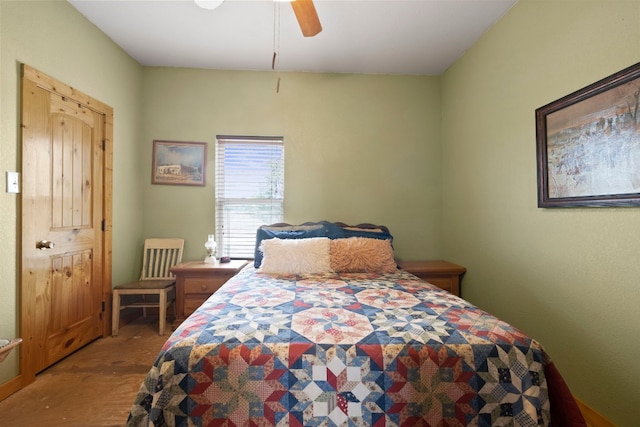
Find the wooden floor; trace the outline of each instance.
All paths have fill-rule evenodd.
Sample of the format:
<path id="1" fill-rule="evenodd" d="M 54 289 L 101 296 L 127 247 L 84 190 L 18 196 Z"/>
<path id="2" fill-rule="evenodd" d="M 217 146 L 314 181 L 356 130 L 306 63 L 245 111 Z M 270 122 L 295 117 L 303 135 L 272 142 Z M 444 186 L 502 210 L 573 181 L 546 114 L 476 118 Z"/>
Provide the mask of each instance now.
<path id="1" fill-rule="evenodd" d="M 39 374 L 34 383 L 8 397 L 0 403 L 0 426 L 28 427 L 33 426 L 68 426 L 81 427 L 104 426 L 123 426 L 134 399 L 147 371 L 153 363 L 162 345 L 169 335 L 159 336 L 157 322 L 147 322 L 141 319 L 120 328 L 118 337 L 109 337 L 97 340 Z"/>

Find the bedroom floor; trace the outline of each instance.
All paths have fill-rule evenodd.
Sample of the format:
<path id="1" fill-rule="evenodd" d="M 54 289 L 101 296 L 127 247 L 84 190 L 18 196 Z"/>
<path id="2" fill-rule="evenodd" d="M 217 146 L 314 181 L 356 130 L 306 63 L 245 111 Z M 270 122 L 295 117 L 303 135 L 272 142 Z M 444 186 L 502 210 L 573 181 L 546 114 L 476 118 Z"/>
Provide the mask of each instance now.
<path id="1" fill-rule="evenodd" d="M 117 337 L 109 337 L 97 340 L 39 374 L 34 383 L 8 397 L 0 403 L 0 425 L 10 425 L 18 427 L 39 426 L 74 426 L 82 427 L 105 426 L 124 426 L 130 407 L 145 375 L 154 361 L 163 343 L 169 336 L 169 331 L 163 336 L 158 335 L 157 322 L 150 322 L 140 319 L 121 328 Z"/>

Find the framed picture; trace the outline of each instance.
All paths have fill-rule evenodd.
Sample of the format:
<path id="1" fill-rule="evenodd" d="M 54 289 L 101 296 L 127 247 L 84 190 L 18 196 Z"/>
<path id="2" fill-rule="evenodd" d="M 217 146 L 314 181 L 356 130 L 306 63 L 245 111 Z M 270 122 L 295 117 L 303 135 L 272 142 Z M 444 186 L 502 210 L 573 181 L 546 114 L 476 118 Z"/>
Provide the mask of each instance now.
<path id="1" fill-rule="evenodd" d="M 538 175 L 538 207 L 621 206 L 640 206 L 640 62 L 536 110 L 537 167 Z"/>
<path id="2" fill-rule="evenodd" d="M 152 176 L 152 184 L 159 184 L 201 186 L 205 186 L 206 143 L 200 142 L 186 142 L 154 140 L 153 145 Z"/>

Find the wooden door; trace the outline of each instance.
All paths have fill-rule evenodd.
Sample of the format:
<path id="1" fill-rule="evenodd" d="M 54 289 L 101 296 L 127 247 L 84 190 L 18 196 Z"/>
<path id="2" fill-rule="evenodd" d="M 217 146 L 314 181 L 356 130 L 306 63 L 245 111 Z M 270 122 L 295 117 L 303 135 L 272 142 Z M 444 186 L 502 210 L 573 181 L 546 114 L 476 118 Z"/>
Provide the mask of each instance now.
<path id="1" fill-rule="evenodd" d="M 111 181 L 105 179 L 105 149 L 110 109 L 24 65 L 22 96 L 22 133 L 23 147 L 21 310 L 23 344 L 22 371 L 27 383 L 39 372 L 103 334 L 105 329 L 106 298 L 111 288 L 110 275 L 103 270 L 110 267 L 110 262 L 105 263 L 106 248 L 111 244 L 105 241 L 105 219 L 106 187 Z M 58 88 L 67 88 L 58 94 Z"/>

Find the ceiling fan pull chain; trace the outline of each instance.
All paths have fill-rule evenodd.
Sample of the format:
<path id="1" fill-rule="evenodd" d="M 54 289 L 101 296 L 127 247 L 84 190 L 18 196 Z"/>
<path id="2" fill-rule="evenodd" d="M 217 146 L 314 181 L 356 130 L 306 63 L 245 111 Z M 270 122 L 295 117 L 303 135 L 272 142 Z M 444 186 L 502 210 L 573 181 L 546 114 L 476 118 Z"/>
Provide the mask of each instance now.
<path id="1" fill-rule="evenodd" d="M 274 49 L 272 60 L 272 70 L 277 72 L 276 93 L 279 93 L 280 83 L 280 75 L 277 69 L 277 61 L 280 61 L 278 56 L 280 47 L 280 6 L 279 2 L 274 2 L 274 18 L 273 27 L 274 31 L 273 38 L 273 51 Z"/>
<path id="2" fill-rule="evenodd" d="M 280 78 L 279 71 L 277 71 L 278 78 L 277 79 L 276 89 L 276 93 L 279 93 L 280 83 Z M 277 54 L 274 52 L 272 60 L 272 70 L 275 70 L 275 63 Z"/>

